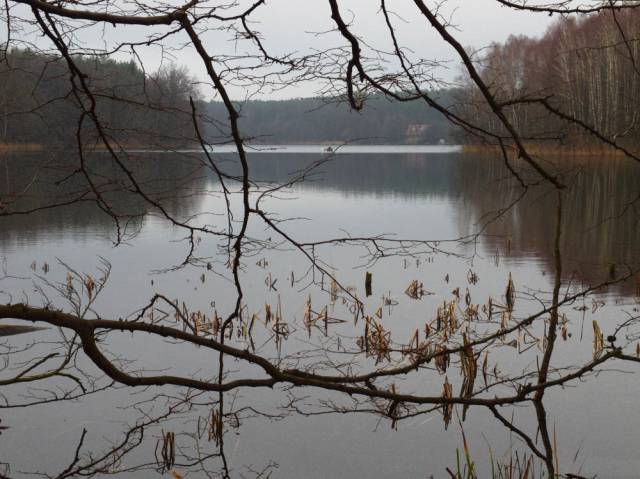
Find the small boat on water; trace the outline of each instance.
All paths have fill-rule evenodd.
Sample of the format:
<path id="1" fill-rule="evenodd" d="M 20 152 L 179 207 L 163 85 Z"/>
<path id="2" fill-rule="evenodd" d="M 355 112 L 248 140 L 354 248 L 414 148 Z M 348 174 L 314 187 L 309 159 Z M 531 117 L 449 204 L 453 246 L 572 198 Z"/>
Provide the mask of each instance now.
<path id="1" fill-rule="evenodd" d="M 334 152 L 334 149 L 330 146 L 327 147 L 323 150 L 326 152 Z"/>

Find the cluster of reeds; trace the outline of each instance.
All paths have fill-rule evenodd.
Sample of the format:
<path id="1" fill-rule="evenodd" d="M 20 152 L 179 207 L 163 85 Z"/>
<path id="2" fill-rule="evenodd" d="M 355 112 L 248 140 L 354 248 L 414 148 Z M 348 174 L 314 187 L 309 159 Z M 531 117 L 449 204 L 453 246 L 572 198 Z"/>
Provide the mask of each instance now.
<path id="1" fill-rule="evenodd" d="M 391 335 L 390 331 L 385 330 L 381 323 L 369 316 L 365 316 L 365 330 L 364 335 L 357 340 L 359 347 L 369 356 L 376 356 L 376 365 L 385 358 L 388 362 L 390 360 L 391 344 Z"/>
<path id="2" fill-rule="evenodd" d="M 85 278 L 84 283 L 85 288 L 87 292 L 87 296 L 88 296 L 90 300 L 92 299 L 94 290 L 96 285 L 91 275 L 87 275 Z"/>
<path id="3" fill-rule="evenodd" d="M 433 294 L 426 291 L 425 290 L 422 282 L 418 282 L 418 280 L 413 280 L 405 290 L 406 295 L 413 299 L 421 299 L 425 295 L 429 294 Z"/>
<path id="4" fill-rule="evenodd" d="M 209 419 L 208 430 L 208 442 L 215 441 L 216 445 L 219 445 L 223 434 L 223 421 L 218 409 L 213 408 Z"/>
<path id="5" fill-rule="evenodd" d="M 282 306 L 280 295 L 278 295 L 278 301 L 275 309 L 269 304 L 265 302 L 265 326 L 270 326 L 271 331 L 274 333 L 274 338 L 276 346 L 279 352 L 281 349 L 282 341 L 288 339 L 290 333 L 290 329 L 288 323 L 284 321 L 283 317 Z M 252 323 L 250 329 L 253 327 L 253 321 Z"/>
<path id="6" fill-rule="evenodd" d="M 327 335 L 328 333 L 328 326 L 330 322 L 335 322 L 335 320 L 330 320 L 328 313 L 328 305 L 326 305 L 317 313 L 313 311 L 311 301 L 311 296 L 309 295 L 307 300 L 305 303 L 303 322 L 308 331 L 309 337 L 311 334 L 311 328 L 318 325 L 320 322 L 323 326 L 324 334 Z"/>
<path id="7" fill-rule="evenodd" d="M 490 452 L 490 476 L 481 476 L 478 472 L 475 463 L 471 458 L 467 447 L 464 447 L 462 457 L 459 449 L 456 450 L 456 458 L 457 468 L 455 472 L 448 468 L 447 471 L 451 479 L 479 479 L 483 477 L 488 477 L 491 479 L 532 479 L 539 478 L 541 479 L 546 477 L 543 468 L 536 469 L 536 462 L 534 457 L 530 454 L 515 452 L 509 459 L 507 463 L 494 459 Z"/>
<path id="8" fill-rule="evenodd" d="M 593 320 L 593 326 L 594 338 L 593 345 L 594 355 L 594 359 L 598 359 L 601 355 L 604 349 L 604 336 L 596 320 Z"/>
<path id="9" fill-rule="evenodd" d="M 335 304 L 337 300 L 338 296 L 338 285 L 334 278 L 332 279 L 330 287 L 330 294 L 331 302 Z"/>
<path id="10" fill-rule="evenodd" d="M 58 290 L 69 299 L 76 296 L 78 300 L 85 293 L 89 302 L 92 302 L 99 291 L 104 285 L 107 279 L 108 271 L 103 271 L 106 275 L 96 280 L 91 274 L 81 274 L 68 268 L 65 281 Z M 41 269 L 46 274 L 50 268 L 48 263 L 44 263 Z M 31 266 L 35 270 L 35 262 Z"/>
<path id="11" fill-rule="evenodd" d="M 387 306 L 390 307 L 398 305 L 398 301 L 392 298 L 391 293 L 392 292 L 388 292 L 387 295 L 383 294 L 382 298 L 383 306 Z"/>
<path id="12" fill-rule="evenodd" d="M 264 281 L 269 291 L 277 291 L 276 284 L 278 280 L 277 278 L 275 279 L 274 280 L 270 271 L 267 277 L 266 277 Z"/>
<path id="13" fill-rule="evenodd" d="M 454 409 L 454 405 L 451 403 L 445 403 L 442 407 L 442 411 L 445 428 L 446 431 L 450 423 Z M 453 397 L 453 386 L 449 383 L 447 375 L 445 377 L 445 381 L 443 385 L 442 399 L 448 400 Z"/>
<path id="14" fill-rule="evenodd" d="M 537 463 L 532 453 L 520 453 L 517 449 L 509 455 L 508 461 L 500 460 L 495 459 L 491 450 L 489 450 L 489 456 L 490 476 L 481 476 L 471 455 L 470 448 L 461 423 L 460 424 L 463 441 L 463 450 L 456 449 L 456 468 L 455 472 L 448 468 L 446 470 L 451 479 L 478 479 L 482 477 L 488 477 L 492 479 L 532 479 L 545 477 L 545 471 L 544 467 L 535 468 Z M 557 456 L 557 444 L 554 437 L 554 456 Z M 566 477 L 580 477 L 570 475 Z"/>
<path id="15" fill-rule="evenodd" d="M 437 308 L 437 312 L 435 320 L 435 331 L 444 333 L 444 337 L 445 341 L 458 330 L 459 324 L 457 313 L 458 307 L 458 298 L 448 301 L 445 300 L 441 306 Z"/>
<path id="16" fill-rule="evenodd" d="M 365 275 L 365 293 L 366 297 L 368 297 L 372 295 L 372 273 L 367 271 Z"/>
<path id="17" fill-rule="evenodd" d="M 272 331 L 278 335 L 288 335 L 288 328 L 287 323 L 283 320 L 282 305 L 280 296 L 278 296 L 278 301 L 276 306 L 274 310 L 270 304 L 265 303 L 265 325 L 271 325 Z"/>
<path id="18" fill-rule="evenodd" d="M 217 314 L 217 310 L 209 321 L 207 318 L 200 310 L 191 314 L 190 319 L 191 323 L 194 327 L 195 331 L 195 334 L 199 334 L 201 332 L 208 334 L 217 335 L 219 331 L 220 325 L 220 319 Z"/>
<path id="19" fill-rule="evenodd" d="M 512 279 L 511 273 L 509 273 L 509 277 L 507 287 L 505 291 L 505 297 L 507 309 L 510 313 L 513 311 L 515 303 L 515 288 Z"/>
<path id="20" fill-rule="evenodd" d="M 216 309 L 210 318 L 203 312 L 199 310 L 190 312 L 187 308 L 185 302 L 182 303 L 182 308 L 178 307 L 177 299 L 174 303 L 174 321 L 182 323 L 184 331 L 188 328 L 196 335 L 210 335 L 215 337 L 219 334 L 223 323 L 222 319 L 218 314 Z M 239 311 L 238 317 L 234 323 L 234 327 L 227 327 L 224 333 L 229 340 L 235 332 L 237 337 L 250 341 L 253 348 L 253 342 L 251 338 L 252 329 L 257 319 L 257 315 L 253 314 L 249 320 L 247 317 L 246 306 L 242 305 Z M 266 305 L 266 313 L 265 324 L 269 323 L 273 316 L 269 305 Z M 150 308 L 149 315 L 150 322 L 153 322 L 154 308 Z"/>
<path id="21" fill-rule="evenodd" d="M 460 366 L 463 379 L 460 395 L 463 398 L 470 398 L 473 394 L 474 386 L 478 368 L 477 365 L 477 358 L 469 341 L 466 334 L 463 334 L 463 342 L 464 346 L 460 353 Z M 468 409 L 468 405 L 463 406 L 463 421 L 466 417 L 466 413 Z"/>
<path id="22" fill-rule="evenodd" d="M 162 471 L 162 473 L 171 469 L 175 463 L 175 433 L 170 431 L 166 432 L 163 429 L 161 437 L 156 444 L 155 454 L 156 460 Z M 160 449 L 159 454 L 158 453 L 158 449 Z"/>
<path id="23" fill-rule="evenodd" d="M 435 366 L 439 373 L 445 374 L 449 365 L 450 361 L 450 357 L 449 353 L 444 352 L 448 349 L 443 345 L 436 345 L 434 351 L 436 355 L 434 361 Z"/>
<path id="24" fill-rule="evenodd" d="M 42 272 L 45 274 L 47 274 L 49 272 L 50 268 L 49 264 L 46 262 L 44 262 L 41 268 Z M 30 266 L 33 271 L 36 271 L 37 267 L 37 262 L 34 260 Z"/>
<path id="25" fill-rule="evenodd" d="M 199 310 L 190 313 L 183 302 L 181 310 L 176 307 L 174 314 L 174 321 L 182 323 L 185 330 L 188 326 L 197 335 L 201 334 L 206 335 L 218 335 L 221 325 L 221 319 L 218 315 L 217 310 L 214 310 L 214 314 L 209 319 L 206 314 Z M 150 320 L 153 320 L 153 307 L 150 310 Z"/>
<path id="26" fill-rule="evenodd" d="M 67 272 L 66 279 L 66 291 L 68 295 L 72 294 L 75 290 L 74 285 L 74 279 L 73 275 L 69 272 Z"/>

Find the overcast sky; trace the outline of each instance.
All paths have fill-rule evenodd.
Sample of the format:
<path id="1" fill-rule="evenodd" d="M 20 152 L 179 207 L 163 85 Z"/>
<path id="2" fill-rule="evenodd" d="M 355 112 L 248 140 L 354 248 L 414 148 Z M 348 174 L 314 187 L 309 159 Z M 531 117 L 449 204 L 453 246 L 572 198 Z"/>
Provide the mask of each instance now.
<path id="1" fill-rule="evenodd" d="M 266 6 L 259 9 L 253 17 L 257 21 L 253 26 L 263 34 L 265 47 L 275 54 L 294 52 L 305 53 L 314 48 L 321 49 L 345 45 L 345 40 L 336 32 L 319 35 L 316 32 L 326 32 L 334 27 L 330 15 L 330 9 L 327 0 L 268 0 Z M 440 11 L 456 28 L 456 36 L 463 45 L 481 48 L 496 41 L 501 42 L 513 34 L 539 36 L 547 29 L 552 20 L 546 15 L 511 10 L 500 5 L 494 0 L 448 0 Z M 438 71 L 445 79 L 452 80 L 458 73 L 459 60 L 455 53 L 427 23 L 416 7 L 412 0 L 387 0 L 387 7 L 397 15 L 394 22 L 401 44 L 413 51 L 414 57 L 448 61 L 448 68 Z M 353 23 L 352 30 L 370 45 L 389 51 L 391 47 L 388 31 L 382 15 L 379 11 L 379 0 L 340 0 L 339 5 L 344 19 Z M 282 98 L 297 96 L 310 96 L 317 92 L 317 85 L 305 84 L 298 88 L 271 93 L 269 97 Z M 179 58 L 201 77 L 205 75 L 198 59 L 192 52 Z M 221 38 L 212 35 L 206 36 L 208 45 L 213 46 Z M 237 52 L 242 53 L 244 47 L 229 43 L 227 47 L 237 47 Z M 432 7 L 436 2 L 426 2 Z M 235 96 L 239 95 L 241 91 L 235 91 Z"/>
<path id="2" fill-rule="evenodd" d="M 499 5 L 495 0 L 448 0 L 441 9 L 441 14 L 451 20 L 456 38 L 465 46 L 481 48 L 497 41 L 502 42 L 513 34 L 540 36 L 548 27 L 552 20 L 546 15 L 517 12 Z M 328 2 L 324 0 L 268 0 L 268 7 L 260 12 L 261 29 L 268 44 L 277 52 L 286 52 L 299 45 L 315 45 L 319 48 L 344 45 L 345 41 L 337 32 L 315 38 L 307 32 L 327 31 L 333 27 Z M 459 59 L 455 53 L 426 22 L 412 0 L 387 0 L 387 8 L 398 16 L 393 21 L 401 44 L 412 50 L 415 58 L 441 60 L 449 62 L 447 71 L 441 69 L 441 74 L 450 81 L 458 72 Z M 379 10 L 380 0 L 340 0 L 339 4 L 344 20 L 353 20 L 353 31 L 369 44 L 387 51 L 391 50 L 391 43 L 387 27 Z M 437 2 L 429 1 L 429 6 L 435 6 Z M 309 89 L 302 94 L 313 94 Z"/>
<path id="3" fill-rule="evenodd" d="M 269 0 L 252 15 L 252 26 L 262 34 L 264 45 L 274 56 L 289 53 L 302 54 L 317 50 L 346 45 L 345 40 L 336 32 L 325 33 L 333 28 L 327 0 Z M 544 32 L 552 20 L 546 15 L 511 10 L 501 6 L 494 0 L 448 0 L 439 12 L 455 26 L 455 35 L 463 45 L 481 49 L 494 41 L 503 42 L 510 34 L 538 36 Z M 387 0 L 387 7 L 398 15 L 393 19 L 401 44 L 413 51 L 413 57 L 446 61 L 449 66 L 437 72 L 449 81 L 455 77 L 459 63 L 455 53 L 426 22 L 411 0 Z M 388 31 L 379 10 L 379 0 L 339 0 L 343 19 L 353 22 L 352 30 L 370 45 L 388 51 L 391 47 Z M 186 42 L 184 35 L 166 40 L 165 45 L 178 49 L 167 55 L 168 50 L 153 47 L 137 49 L 148 71 L 154 71 L 167 59 L 187 67 L 197 79 L 206 80 L 206 75 L 200 59 L 192 48 L 183 46 Z M 99 47 L 121 41 L 143 41 L 151 31 L 145 27 L 102 27 L 84 30 L 80 35 L 86 46 Z M 241 54 L 249 50 L 250 46 L 245 42 L 232 41 L 228 32 L 208 31 L 202 34 L 205 44 L 212 55 Z M 318 84 L 308 83 L 297 88 L 267 93 L 269 98 L 283 98 L 315 95 L 318 89 Z M 43 41 L 22 31 L 21 36 L 42 45 Z M 231 88 L 232 95 L 237 98 L 245 95 L 241 88 Z M 212 97 L 212 89 L 202 86 L 202 94 L 208 98 Z M 435 6 L 437 2 L 427 1 L 428 6 Z M 25 11 L 21 11 L 26 16 L 30 15 Z"/>

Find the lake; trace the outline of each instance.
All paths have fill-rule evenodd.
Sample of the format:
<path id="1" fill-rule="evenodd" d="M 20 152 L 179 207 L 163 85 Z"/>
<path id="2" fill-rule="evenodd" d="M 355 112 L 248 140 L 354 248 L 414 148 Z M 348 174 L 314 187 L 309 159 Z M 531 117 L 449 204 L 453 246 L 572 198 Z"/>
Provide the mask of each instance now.
<path id="1" fill-rule="evenodd" d="M 257 217 L 252 217 L 241 272 L 245 308 L 242 323 L 235 327 L 228 343 L 290 366 L 349 374 L 402 363 L 405 358 L 396 350 L 380 362 L 357 351 L 356 343 L 365 326 L 344 294 L 336 295 L 330 274 L 362 302 L 363 312 L 383 325 L 397 344 L 409 344 L 416 329 L 421 335 L 444 301 L 482 305 L 503 303 L 510 276 L 516 289 L 514 317 L 526 317 L 549 303 L 554 283 L 555 192 L 545 184 L 532 185 L 525 194 L 499 158 L 464 154 L 457 146 L 343 146 L 330 154 L 320 145 L 265 147 L 249 151 L 252 198 L 305 172 L 305 179 L 265 197 L 261 204 L 283 233 L 301 243 L 320 242 L 313 248 L 318 264 L 313 268 L 305 255 Z M 228 222 L 218 179 L 199 150 L 164 153 L 136 150 L 127 161 L 150 196 L 164 210 L 152 209 L 131 190 L 105 153 L 87 159 L 106 198 L 123 221 L 118 225 L 91 201 L 25 215 L 0 217 L 0 301 L 71 308 L 63 293 L 70 269 L 97 279 L 108 263 L 108 280 L 88 315 L 114 319 L 128 318 L 160 293 L 187 311 L 226 317 L 236 300 L 224 238 L 196 231 L 192 256 L 187 232 L 166 219 L 166 215 L 202 229 L 217 230 Z M 380 414 L 390 403 L 313 388 L 278 387 L 250 388 L 226 393 L 224 448 L 232 477 L 358 477 L 387 478 L 449 477 L 446 468 L 456 469 L 456 450 L 463 450 L 463 430 L 476 465 L 488 475 L 490 457 L 507 461 L 528 448 L 484 407 L 470 408 L 463 423 L 461 406 L 446 430 L 441 412 L 418 406 L 395 424 Z M 124 477 L 172 477 L 156 465 L 161 431 L 175 431 L 179 457 L 172 469 L 190 477 L 217 477 L 221 464 L 216 456 L 195 467 L 218 448 L 204 430 L 219 395 L 174 388 L 110 388 L 72 400 L 25 407 L 36 398 L 45 399 L 70 387 L 62 377 L 38 386 L 20 384 L 2 387 L 1 419 L 0 462 L 9 464 L 11 477 L 24 477 L 27 471 L 58 473 L 68 467 L 83 429 L 88 430 L 83 449 L 99 454 L 139 420 L 176 408 L 167 418 L 149 425 L 141 444 L 116 463 Z M 562 157 L 548 162 L 566 184 L 561 227 L 562 294 L 567 296 L 640 268 L 639 196 L 640 165 L 620 158 Z M 590 477 L 632 478 L 640 468 L 637 452 L 640 386 L 633 363 L 607 363 L 602 372 L 549 390 L 544 398 L 548 422 L 553 434 L 561 470 Z M 561 307 L 563 330 L 553 357 L 553 366 L 567 372 L 593 358 L 594 319 L 606 335 L 640 313 L 640 283 L 636 274 Z M 9 208 L 25 211 L 82 197 L 83 179 L 72 174 L 73 154 L 49 152 L 0 156 L 0 198 L 17 199 Z M 125 370 L 211 379 L 217 375 L 218 357 L 206 349 L 124 333 L 110 333 L 100 343 Z M 545 344 L 536 340 L 547 329 L 543 320 L 517 335 L 515 345 L 501 344 L 487 358 L 495 378 L 535 372 Z M 49 329 L 0 339 L 6 377 L 28 357 L 59 347 L 60 331 Z M 441 395 L 445 375 L 457 391 L 462 382 L 454 360 L 443 375 L 431 364 L 423 375 L 407 375 L 389 381 L 400 389 Z M 535 415 L 527 404 L 504 408 L 504 414 L 536 438 Z M 231 176 L 239 174 L 236 154 L 226 147 L 210 152 L 221 169 Z M 98 370 L 87 361 L 74 365 L 91 379 L 90 390 L 109 386 Z M 267 304 L 280 313 L 289 333 L 280 336 L 264 321 Z M 255 369 L 230 358 L 224 363 L 229 375 L 256 375 Z M 638 335 L 632 323 L 618 334 L 621 343 L 633 349 Z M 309 304 L 315 317 L 325 310 L 334 321 L 304 323 Z M 525 181 L 538 182 L 535 174 L 520 160 L 513 163 Z M 515 381 L 505 380 L 490 395 L 515 390 Z M 365 296 L 365 273 L 371 273 L 372 295 Z M 422 286 L 419 294 L 406 293 L 414 280 Z M 237 212 L 240 198 L 232 194 L 230 203 Z M 166 305 L 154 313 L 174 316 Z M 495 326 L 490 317 L 478 330 Z"/>

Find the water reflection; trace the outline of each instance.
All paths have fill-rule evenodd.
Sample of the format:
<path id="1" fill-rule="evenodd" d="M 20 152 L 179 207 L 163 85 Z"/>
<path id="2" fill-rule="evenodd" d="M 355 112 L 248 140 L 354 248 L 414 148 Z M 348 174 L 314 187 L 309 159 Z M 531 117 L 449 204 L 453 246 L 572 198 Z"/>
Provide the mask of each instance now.
<path id="1" fill-rule="evenodd" d="M 346 226 L 352 234 L 390 232 L 409 238 L 461 238 L 482 230 L 482 235 L 465 246 L 462 260 L 432 257 L 389 259 L 373 271 L 373 296 L 364 300 L 367 311 L 375 312 L 383 299 L 385 325 L 400 340 L 407 340 L 459 285 L 469 289 L 474 301 L 500 296 L 510 272 L 521 289 L 549 291 L 554 278 L 537 275 L 552 271 L 554 197 L 542 188 L 534 188 L 510 208 L 493 217 L 522 193 L 498 160 L 450 154 L 372 155 L 364 153 L 337 156 L 320 167 L 314 175 L 268 203 L 285 218 L 310 218 L 285 223 L 283 228 L 299 237 L 329 238 Z M 313 404 L 314 394 L 291 397 L 285 389 L 228 397 L 229 426 L 225 438 L 229 463 L 250 477 L 271 471 L 275 477 L 315 477 L 343 477 L 367 474 L 372 477 L 420 477 L 432 472 L 437 478 L 453 460 L 461 439 L 454 434 L 444 435 L 440 416 L 417 416 L 394 431 L 375 417 L 346 414 L 354 409 L 390 411 L 386 401 L 353 403 L 339 394 L 320 395 L 326 410 Z M 215 275 L 225 271 L 223 260 L 204 272 L 185 269 L 166 275 L 147 275 L 161 260 L 167 267 L 181 260 L 184 244 L 171 242 L 184 237 L 134 194 L 123 192 L 121 175 L 101 163 L 99 155 L 91 159 L 93 172 L 119 212 L 131 218 L 131 232 L 139 234 L 125 247 L 110 250 L 114 224 L 109 216 L 91 203 L 43 211 L 25 217 L 0 217 L 2 251 L 15 268 L 9 272 L 23 275 L 33 259 L 71 258 L 81 270 L 92 270 L 97 253 L 113 260 L 112 288 L 104 293 L 97 310 L 116 317 L 138 307 L 157 291 L 177 295 L 194 309 L 224 308 L 224 298 L 233 296 L 229 284 Z M 619 273 L 625 264 L 638 264 L 638 219 L 631 203 L 640 183 L 636 165 L 610 160 L 603 162 L 565 165 L 566 195 L 562 244 L 565 280 L 595 282 Z M 284 304 L 284 315 L 298 334 L 283 350 L 273 351 L 267 341 L 272 329 L 256 333 L 254 346 L 242 341 L 242 327 L 235 331 L 243 348 L 260 348 L 275 361 L 281 357 L 320 364 L 328 359 L 317 349 L 297 358 L 295 354 L 324 340 L 322 327 L 308 332 L 301 327 L 308 293 L 301 284 L 286 286 L 289 275 L 308 268 L 304 261 L 279 251 L 266 258 L 262 252 L 246 260 L 247 316 L 265 305 Z M 216 179 L 206 171 L 200 155 L 140 155 L 131 159 L 152 199 L 181 221 L 216 224 L 225 218 L 200 213 L 220 213 Z M 109 419 L 130 420 L 133 411 L 122 412 L 118 407 L 142 400 L 111 391 L 106 397 L 58 407 L 57 413 L 34 418 L 18 411 L 12 418 L 16 434 L 23 433 L 25 447 L 8 449 L 12 457 L 43 471 L 67 456 L 56 447 L 34 459 L 28 451 L 53 437 L 74 445 L 81 426 L 106 437 L 123 429 Z M 52 201 L 73 198 L 82 184 L 63 161 L 16 155 L 9 162 L 8 191 L 28 191 L 12 208 L 33 209 Z M 562 393 L 549 394 L 548 413 L 562 431 L 562 446 L 577 444 L 589 432 L 589 423 L 578 418 L 584 410 L 597 422 L 599 403 L 626 413 L 608 419 L 609 426 L 600 424 L 602 435 L 623 428 L 636 407 L 629 398 L 637 391 L 635 384 L 626 385 L 628 396 L 612 401 L 608 391 L 620 387 L 620 378 L 608 376 L 597 385 L 585 386 L 595 404 L 573 408 Z M 202 350 L 179 344 L 135 338 L 123 333 L 103 338 L 115 356 L 134 351 L 139 355 L 136 367 L 149 372 L 178 370 L 192 378 L 210 378 L 211 356 Z M 194 436 L 193 430 L 202 431 L 219 398 L 213 394 L 186 398 L 175 419 L 161 427 L 177 432 L 178 445 L 198 443 L 195 451 L 209 450 L 216 437 Z M 314 155 L 261 154 L 250 157 L 252 178 L 260 187 L 288 180 L 293 172 L 322 157 Z M 483 437 L 505 437 L 503 427 L 492 420 L 489 410 L 473 410 L 464 426 L 472 444 L 483 444 Z M 592 357 L 591 336 L 579 343 L 581 320 L 568 324 L 575 340 L 566 339 L 558 361 L 560 365 Z M 353 253 L 332 247 L 322 258 L 340 270 L 345 283 L 360 291 L 364 270 L 351 270 Z M 634 442 L 617 436 L 602 453 L 606 471 L 620 450 L 629 458 Z M 416 301 L 402 293 L 407 283 L 418 277 L 433 294 Z M 533 347 L 517 361 L 534 372 L 537 350 Z M 352 338 L 362 332 L 350 321 L 339 326 L 342 338 Z M 219 157 L 229 175 L 237 173 L 232 154 Z M 140 451 L 140 462 L 159 455 L 152 443 Z M 23 283 L 12 289 L 4 280 L 2 292 L 33 294 Z M 602 445 L 601 434 L 582 449 L 587 456 Z M 57 185 L 36 174 L 46 167 L 55 172 Z M 632 297 L 634 284 L 630 282 L 611 293 Z M 614 465 L 620 476 L 638 465 L 631 459 L 626 466 Z M 506 345 L 491 358 L 509 357 L 513 347 Z M 562 461 L 570 461 L 576 452 L 568 446 L 562 450 Z M 52 265 L 51 277 L 64 278 L 65 269 Z M 162 409 L 167 397 L 155 397 L 154 408 Z M 343 415 L 324 416 L 324 411 L 342 408 Z M 37 426 L 44 432 L 40 443 L 31 433 Z M 321 308 L 323 298 L 313 291 L 313 304 Z M 461 384 L 449 369 L 449 378 L 457 391 Z M 503 450 L 512 446 L 498 440 L 491 446 Z M 518 424 L 534 424 L 518 412 Z M 481 278 L 478 284 L 468 279 L 471 270 Z M 598 310 L 596 318 L 602 322 L 609 310 Z M 155 465 L 138 472 L 143 478 Z M 604 470 L 592 461 L 592 471 Z M 229 368 L 243 370 L 234 363 Z"/>
<path id="2" fill-rule="evenodd" d="M 499 159 L 467 156 L 454 152 L 423 154 L 342 154 L 321 165 L 305 181 L 294 186 L 294 197 L 300 205 L 300 215 L 319 220 L 335 214 L 334 201 L 343 209 L 352 207 L 360 213 L 341 226 L 353 232 L 364 228 L 368 234 L 391 232 L 410 237 L 421 234 L 434 239 L 453 239 L 483 233 L 474 247 L 485 256 L 517 262 L 540 259 L 550 271 L 553 224 L 548 221 L 554 197 L 545 186 L 536 187 L 512 205 L 523 194 L 516 180 L 509 176 Z M 564 279 L 588 283 L 600 281 L 610 275 L 620 275 L 630 266 L 638 265 L 640 242 L 638 187 L 640 180 L 640 168 L 631 162 L 616 158 L 596 159 L 565 159 L 557 160 L 565 171 L 564 180 L 569 187 L 565 202 L 566 211 L 562 249 L 569 252 Z M 173 215 L 184 221 L 220 208 L 219 202 L 210 200 L 217 179 L 203 165 L 202 156 L 197 154 L 156 155 L 140 153 L 132 156 L 129 164 L 138 176 L 146 179 L 143 188 Z M 28 216 L 3 216 L 0 236 L 5 252 L 20 246 L 76 238 L 113 238 L 113 220 L 93 203 L 83 203 L 63 208 L 48 209 Z M 74 167 L 63 158 L 21 154 L 6 158 L 7 168 L 0 168 L 0 182 L 10 194 L 27 190 L 13 209 L 28 210 L 51 203 L 64 203 L 79 196 L 82 177 L 67 178 Z M 103 179 L 104 192 L 119 214 L 128 216 L 127 232 L 132 235 L 141 231 L 145 215 L 155 212 L 138 196 L 117 186 L 124 184 L 116 169 L 104 167 L 99 155 L 93 158 L 95 175 Z M 263 153 L 250 155 L 252 179 L 262 185 L 286 182 L 298 171 L 323 157 L 317 154 Z M 367 202 L 390 199 L 393 207 L 385 213 L 404 219 L 393 224 L 366 208 Z M 220 154 L 217 158 L 229 174 L 239 174 L 234 154 Z M 403 210 L 415 215 L 414 222 L 437 221 L 439 227 L 429 230 L 406 226 L 412 219 L 403 217 Z M 633 295 L 636 285 L 627 282 L 620 293 Z M 294 227 L 293 231 L 305 231 L 307 224 Z M 207 223 L 219 221 L 209 215 Z"/>

